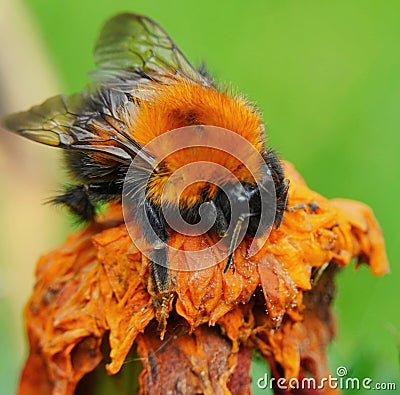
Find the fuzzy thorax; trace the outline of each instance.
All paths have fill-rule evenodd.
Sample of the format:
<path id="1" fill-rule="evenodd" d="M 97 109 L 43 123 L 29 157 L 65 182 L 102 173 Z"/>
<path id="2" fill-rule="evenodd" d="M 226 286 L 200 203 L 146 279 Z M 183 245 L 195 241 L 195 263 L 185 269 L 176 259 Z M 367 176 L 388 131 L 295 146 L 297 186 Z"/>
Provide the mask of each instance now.
<path id="1" fill-rule="evenodd" d="M 242 97 L 224 91 L 220 92 L 214 87 L 207 87 L 186 81 L 182 81 L 169 85 L 161 85 L 157 87 L 157 93 L 148 101 L 140 102 L 134 129 L 132 133 L 134 139 L 144 146 L 169 131 L 191 125 L 208 125 L 226 129 L 239 135 L 250 143 L 254 149 L 243 153 L 245 164 L 229 152 L 229 140 L 223 132 L 215 132 L 204 140 L 216 142 L 209 147 L 188 147 L 172 154 L 167 139 L 161 144 L 150 146 L 150 152 L 160 161 L 160 165 L 151 176 L 148 185 L 148 197 L 155 203 L 160 204 L 162 192 L 167 203 L 183 205 L 190 206 L 197 201 L 212 198 L 221 183 L 235 182 L 235 178 L 241 182 L 253 182 L 260 174 L 253 174 L 261 171 L 260 154 L 264 153 L 265 141 L 264 129 L 260 115 L 256 109 Z M 212 162 L 227 170 L 222 173 L 218 172 L 217 166 L 203 166 L 202 162 Z M 221 144 L 228 149 L 224 150 L 212 148 Z M 190 166 L 184 171 L 179 171 L 182 167 L 192 164 L 197 166 Z M 173 183 L 167 181 L 178 171 Z M 206 181 L 192 182 L 195 178 L 199 180 L 209 180 L 213 185 Z"/>

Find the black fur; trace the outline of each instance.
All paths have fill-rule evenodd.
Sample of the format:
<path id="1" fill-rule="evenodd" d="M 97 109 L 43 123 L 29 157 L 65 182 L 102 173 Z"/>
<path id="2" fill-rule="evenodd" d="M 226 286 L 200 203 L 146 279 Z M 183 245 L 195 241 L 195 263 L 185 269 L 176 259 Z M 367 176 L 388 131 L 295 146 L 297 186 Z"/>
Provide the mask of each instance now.
<path id="1" fill-rule="evenodd" d="M 67 187 L 64 193 L 50 200 L 50 203 L 65 205 L 70 209 L 70 211 L 80 219 L 84 221 L 89 221 L 93 219 L 96 213 L 95 207 L 96 203 L 103 203 L 114 200 L 117 200 L 121 198 L 123 184 L 122 183 L 123 179 L 117 179 L 113 181 L 93 183 Z"/>
<path id="2" fill-rule="evenodd" d="M 95 209 L 89 197 L 87 187 L 84 185 L 79 185 L 68 188 L 62 195 L 57 196 L 50 201 L 51 203 L 58 204 L 66 205 L 70 210 L 70 211 L 81 219 L 87 221 L 91 220 L 95 214 Z"/>

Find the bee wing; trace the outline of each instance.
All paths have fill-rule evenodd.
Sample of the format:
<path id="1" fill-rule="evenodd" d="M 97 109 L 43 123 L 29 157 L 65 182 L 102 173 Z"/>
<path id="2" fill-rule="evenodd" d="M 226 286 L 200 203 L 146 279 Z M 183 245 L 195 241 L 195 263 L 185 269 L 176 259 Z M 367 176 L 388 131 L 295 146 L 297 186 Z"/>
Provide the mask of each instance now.
<path id="1" fill-rule="evenodd" d="M 126 95 L 112 90 L 108 91 L 101 88 L 97 88 L 69 96 L 59 95 L 51 98 L 27 111 L 9 115 L 2 120 L 6 128 L 29 139 L 43 144 L 62 148 L 89 151 L 96 151 L 104 155 L 129 164 L 136 155 L 140 156 L 149 166 L 154 166 L 154 157 L 149 153 L 138 143 L 130 137 L 129 132 L 130 125 L 129 120 L 133 118 L 136 110 L 135 104 L 129 101 Z"/>
<path id="2" fill-rule="evenodd" d="M 94 55 L 99 71 L 94 73 L 94 76 L 108 75 L 112 77 L 117 75 L 121 75 L 121 71 L 132 72 L 138 77 L 145 75 L 157 80 L 185 77 L 195 82 L 209 85 L 210 81 L 193 67 L 164 30 L 155 22 L 149 18 L 140 15 L 125 13 L 111 18 L 104 26 L 96 45 Z"/>
<path id="3" fill-rule="evenodd" d="M 95 60 L 99 69 L 92 75 L 99 83 L 78 94 L 67 96 L 56 96 L 25 112 L 9 115 L 4 121 L 6 127 L 12 131 L 32 140 L 48 145 L 68 149 L 95 151 L 112 157 L 117 160 L 130 163 L 133 157 L 140 156 L 150 167 L 154 167 L 155 160 L 153 156 L 136 142 L 131 136 L 136 117 L 137 101 L 130 99 L 147 100 L 155 93 L 157 83 L 171 83 L 178 78 L 185 78 L 204 85 L 211 85 L 210 81 L 194 68 L 190 64 L 183 54 L 160 26 L 149 18 L 133 14 L 121 14 L 110 19 L 103 28 L 95 48 Z"/>

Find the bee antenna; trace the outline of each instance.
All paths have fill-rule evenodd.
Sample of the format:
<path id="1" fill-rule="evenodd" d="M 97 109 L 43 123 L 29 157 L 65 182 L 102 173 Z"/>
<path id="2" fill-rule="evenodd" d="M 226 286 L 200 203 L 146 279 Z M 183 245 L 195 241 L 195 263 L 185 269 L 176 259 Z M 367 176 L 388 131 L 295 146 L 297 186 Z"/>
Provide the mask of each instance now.
<path id="1" fill-rule="evenodd" d="M 223 272 L 226 273 L 230 267 L 233 263 L 233 256 L 236 246 L 239 237 L 243 222 L 248 218 L 257 214 L 249 213 L 248 213 L 246 214 L 241 214 L 238 219 L 233 232 L 229 248 L 228 258 Z"/>

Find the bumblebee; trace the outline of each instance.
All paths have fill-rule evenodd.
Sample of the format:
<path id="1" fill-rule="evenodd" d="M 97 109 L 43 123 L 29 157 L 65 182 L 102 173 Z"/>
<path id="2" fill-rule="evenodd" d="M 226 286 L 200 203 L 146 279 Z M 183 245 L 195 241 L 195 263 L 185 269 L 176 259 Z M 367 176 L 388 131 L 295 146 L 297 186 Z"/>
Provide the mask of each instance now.
<path id="1" fill-rule="evenodd" d="M 171 285 L 166 246 L 170 234 L 161 207 L 161 197 L 165 180 L 181 166 L 194 160 L 189 153 L 160 161 L 156 150 L 149 151 L 145 147 L 149 142 L 168 131 L 191 125 L 210 125 L 230 130 L 247 140 L 261 156 L 274 182 L 276 203 L 275 226 L 280 227 L 287 201 L 288 183 L 277 155 L 266 147 L 264 129 L 261 117 L 256 108 L 243 98 L 220 88 L 206 72 L 194 68 L 162 28 L 150 18 L 134 14 L 121 14 L 110 19 L 103 28 L 95 47 L 94 56 L 97 70 L 91 73 L 92 83 L 79 94 L 55 96 L 25 112 L 13 114 L 5 118 L 4 123 L 9 130 L 36 142 L 64 149 L 67 167 L 74 181 L 74 185 L 66 187 L 62 194 L 52 199 L 56 203 L 66 206 L 84 222 L 95 219 L 97 203 L 120 202 L 126 175 L 133 160 L 141 159 L 138 171 L 148 176 L 146 185 L 142 185 L 140 176 L 131 184 L 132 190 L 145 188 L 145 198 L 134 202 L 157 236 L 157 240 L 143 228 L 144 237 L 153 248 L 151 261 L 153 284 L 160 303 L 165 304 Z M 225 192 L 204 182 L 193 185 L 176 198 L 173 189 L 169 191 L 169 204 L 177 206 L 188 224 L 198 222 L 200 204 L 207 202 L 213 206 L 217 216 L 211 230 L 220 237 L 225 237 L 230 221 L 238 222 L 231 237 L 235 239 L 242 222 L 232 217 L 230 201 L 246 201 L 250 209 L 250 218 L 244 231 L 246 237 L 254 237 L 259 226 L 264 226 L 260 221 L 260 189 L 268 186 L 257 185 L 241 166 L 220 153 L 216 160 L 236 176 L 237 182 L 227 182 Z M 232 242 L 225 270 L 231 266 L 234 242 Z"/>

